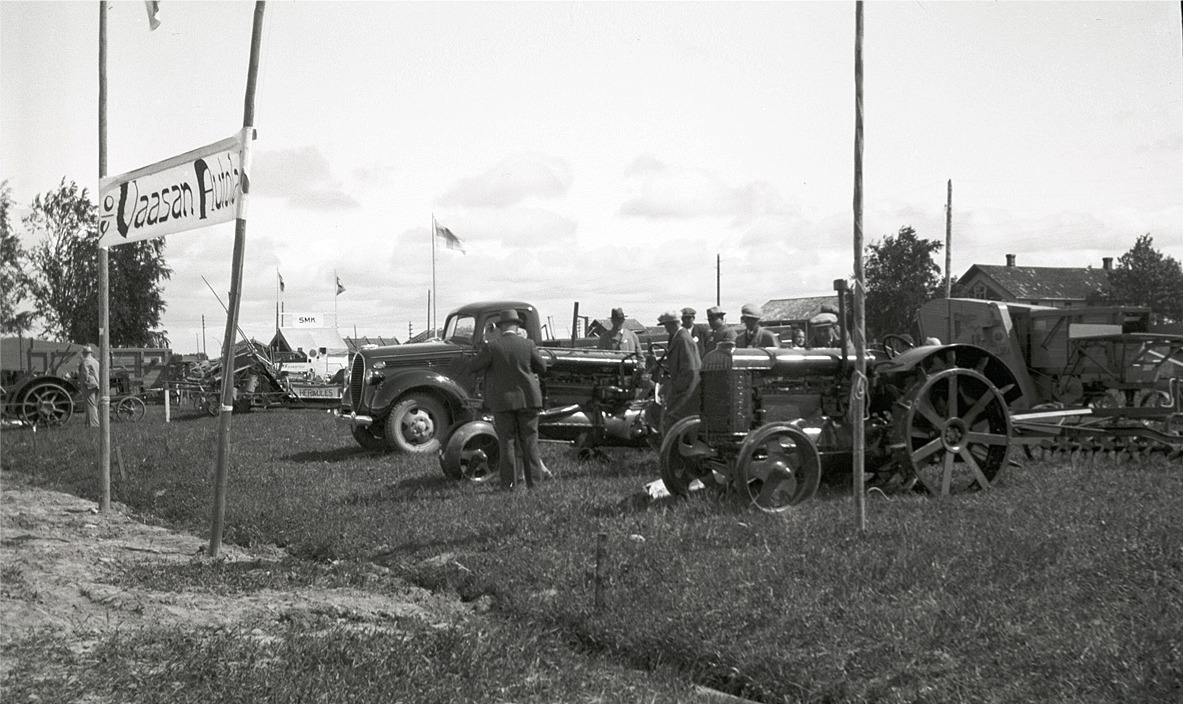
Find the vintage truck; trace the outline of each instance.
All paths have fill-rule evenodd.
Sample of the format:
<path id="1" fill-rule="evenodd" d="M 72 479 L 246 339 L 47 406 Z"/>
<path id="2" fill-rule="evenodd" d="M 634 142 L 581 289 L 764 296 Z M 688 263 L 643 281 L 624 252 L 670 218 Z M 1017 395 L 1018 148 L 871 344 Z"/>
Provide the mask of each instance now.
<path id="1" fill-rule="evenodd" d="M 522 331 L 538 344 L 549 369 L 542 379 L 545 406 L 540 417 L 540 434 L 547 439 L 570 441 L 588 449 L 601 445 L 644 446 L 655 441 L 656 431 L 648 408 L 654 395 L 640 354 L 559 346 L 542 338 L 539 312 L 533 305 L 519 301 L 503 300 L 473 303 L 454 310 L 447 316 L 441 340 L 361 349 L 353 357 L 337 417 L 348 426 L 354 439 L 367 449 L 440 454 L 445 474 L 472 478 L 488 467 L 477 460 L 496 451 L 486 445 L 491 429 L 481 395 L 482 379 L 467 370 L 480 347 L 495 329 L 493 321 L 502 310 L 514 309 L 523 321 Z"/>

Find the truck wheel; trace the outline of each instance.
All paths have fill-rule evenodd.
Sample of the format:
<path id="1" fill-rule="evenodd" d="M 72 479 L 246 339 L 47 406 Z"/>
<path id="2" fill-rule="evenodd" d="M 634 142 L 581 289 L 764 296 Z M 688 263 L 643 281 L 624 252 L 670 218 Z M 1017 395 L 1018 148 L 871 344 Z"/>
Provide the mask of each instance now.
<path id="1" fill-rule="evenodd" d="M 384 439 L 374 435 L 369 427 L 357 426 L 352 429 L 352 435 L 355 440 L 360 446 L 369 451 L 378 452 L 384 452 L 388 449 Z"/>
<path id="2" fill-rule="evenodd" d="M 450 423 L 448 413 L 441 403 L 428 395 L 412 393 L 395 404 L 386 420 L 385 431 L 387 445 L 391 450 L 418 454 L 436 452 L 439 448 L 438 436 Z"/>

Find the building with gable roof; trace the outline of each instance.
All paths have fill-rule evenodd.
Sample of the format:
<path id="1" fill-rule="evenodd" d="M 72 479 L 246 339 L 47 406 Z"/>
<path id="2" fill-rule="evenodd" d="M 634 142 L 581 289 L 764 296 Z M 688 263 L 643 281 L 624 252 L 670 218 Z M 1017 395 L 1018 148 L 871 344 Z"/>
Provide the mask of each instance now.
<path id="1" fill-rule="evenodd" d="M 1079 308 L 1097 304 L 1108 288 L 1108 276 L 1112 267 L 1113 257 L 1104 257 L 1102 269 L 1093 268 L 1018 266 L 1015 254 L 1006 254 L 1006 265 L 973 264 L 956 282 L 966 297 L 1053 307 L 1062 309 Z"/>

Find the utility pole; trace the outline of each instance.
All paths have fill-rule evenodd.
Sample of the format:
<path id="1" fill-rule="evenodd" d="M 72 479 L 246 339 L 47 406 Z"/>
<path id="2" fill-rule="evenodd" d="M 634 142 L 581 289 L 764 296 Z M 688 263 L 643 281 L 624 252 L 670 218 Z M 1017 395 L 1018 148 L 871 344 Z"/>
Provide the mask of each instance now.
<path id="1" fill-rule="evenodd" d="M 951 306 L 951 225 L 952 199 L 952 180 L 948 179 L 947 186 L 946 221 L 945 290 L 946 309 L 946 321 L 947 325 L 945 343 L 951 343 L 953 326 Z"/>
<path id="2" fill-rule="evenodd" d="M 945 277 L 945 297 L 950 299 L 951 295 L 951 224 L 952 202 L 952 180 L 949 178 L 947 186 L 946 221 L 946 236 Z"/>
<path id="3" fill-rule="evenodd" d="M 853 197 L 855 287 L 853 302 L 854 332 L 853 339 L 856 355 L 855 390 L 861 393 L 853 393 L 851 406 L 853 454 L 852 460 L 853 478 L 852 492 L 855 502 L 857 532 L 861 535 L 866 534 L 865 479 L 865 409 L 867 384 L 866 369 L 865 308 L 865 281 L 863 255 L 863 161 L 864 139 L 863 102 L 863 53 L 864 15 L 863 0 L 857 0 L 856 5 L 855 54 L 854 58 L 855 96 L 854 199 Z"/>
<path id="4" fill-rule="evenodd" d="M 203 354 L 207 354 L 206 339 L 205 317 L 203 313 L 201 317 L 202 326 L 201 350 Z"/>

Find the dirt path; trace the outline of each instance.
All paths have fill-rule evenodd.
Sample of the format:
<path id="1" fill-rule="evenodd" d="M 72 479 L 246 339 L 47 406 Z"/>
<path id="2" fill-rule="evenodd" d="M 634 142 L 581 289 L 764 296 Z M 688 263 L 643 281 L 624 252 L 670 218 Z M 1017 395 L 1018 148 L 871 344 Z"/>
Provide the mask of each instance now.
<path id="1" fill-rule="evenodd" d="M 296 588 L 290 591 L 263 591 L 231 596 L 197 592 L 164 592 L 107 584 L 105 578 L 135 563 L 185 563 L 205 560 L 206 541 L 190 535 L 138 523 L 114 506 L 110 512 L 100 514 L 95 503 L 70 495 L 29 486 L 5 472 L 0 489 L 0 643 L 6 643 L 43 628 L 65 631 L 77 636 L 77 648 L 86 649 L 103 631 L 165 625 L 187 628 L 230 626 L 248 623 L 263 630 L 298 611 L 333 616 L 353 627 L 377 628 L 394 627 L 396 618 L 417 617 L 442 625 L 467 617 L 470 606 L 409 585 L 394 598 L 351 589 Z M 248 550 L 224 545 L 219 558 L 230 562 L 253 561 L 263 570 L 285 557 L 278 548 Z M 12 665 L 0 663 L 0 676 Z"/>

